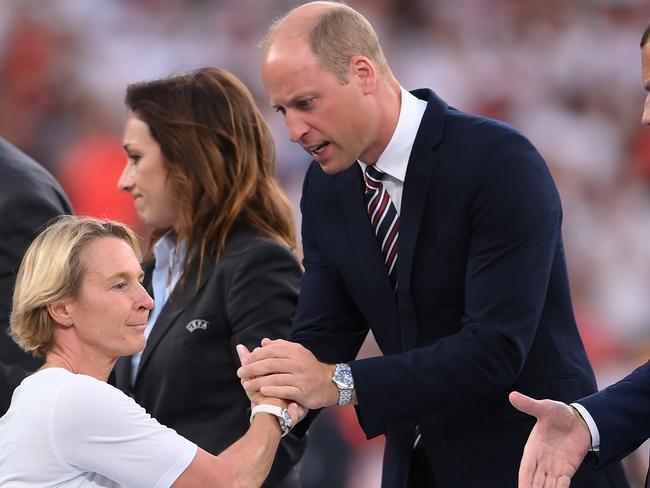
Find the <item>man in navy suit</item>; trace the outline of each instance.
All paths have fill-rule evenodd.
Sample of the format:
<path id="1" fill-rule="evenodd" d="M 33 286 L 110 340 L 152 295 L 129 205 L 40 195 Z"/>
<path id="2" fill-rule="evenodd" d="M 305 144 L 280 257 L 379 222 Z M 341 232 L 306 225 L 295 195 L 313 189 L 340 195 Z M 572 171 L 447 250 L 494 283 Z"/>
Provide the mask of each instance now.
<path id="1" fill-rule="evenodd" d="M 588 462 L 595 467 L 605 466 L 612 461 L 617 461 L 638 447 L 650 437 L 650 361 L 620 381 L 599 392 L 581 399 L 569 406 L 561 402 L 549 400 L 536 400 L 516 392 L 512 393 L 510 399 L 516 408 L 539 419 L 529 437 L 521 463 L 519 478 L 519 487 L 546 486 L 538 483 L 546 479 L 550 486 L 567 487 L 577 468 L 589 452 Z M 642 124 L 650 126 L 650 22 L 644 32 L 641 42 L 643 84 L 647 93 L 642 118 Z M 650 476 L 647 476 L 645 486 L 650 488 Z"/>
<path id="2" fill-rule="evenodd" d="M 595 392 L 595 380 L 576 327 L 571 305 L 560 230 L 562 214 L 559 196 L 545 162 L 526 138 L 505 124 L 457 111 L 427 89 L 407 93 L 393 76 L 371 25 L 358 12 L 340 3 L 316 2 L 299 6 L 273 25 L 265 41 L 262 77 L 272 104 L 285 118 L 291 140 L 301 145 L 314 159 L 305 176 L 301 205 L 305 271 L 291 341 L 263 341 L 238 372 L 248 390 L 293 399 L 312 409 L 335 405 L 355 404 L 360 423 L 368 437 L 386 435 L 382 487 L 507 487 L 516 485 L 519 460 L 533 420 L 510 407 L 507 394 L 513 388 L 566 401 Z M 600 474 L 580 468 L 574 486 L 587 488 L 628 486 L 619 464 L 614 464 Z M 354 360 L 370 329 L 383 353 L 382 357 Z"/>
<path id="3" fill-rule="evenodd" d="M 29 372 L 39 368 L 43 360 L 34 358 L 21 350 L 7 334 L 11 301 L 16 275 L 24 254 L 30 243 L 49 221 L 60 215 L 72 213 L 72 208 L 63 190 L 54 177 L 39 164 L 5 140 L 0 137 L 0 417 L 6 412 L 10 404 L 13 391 Z"/>

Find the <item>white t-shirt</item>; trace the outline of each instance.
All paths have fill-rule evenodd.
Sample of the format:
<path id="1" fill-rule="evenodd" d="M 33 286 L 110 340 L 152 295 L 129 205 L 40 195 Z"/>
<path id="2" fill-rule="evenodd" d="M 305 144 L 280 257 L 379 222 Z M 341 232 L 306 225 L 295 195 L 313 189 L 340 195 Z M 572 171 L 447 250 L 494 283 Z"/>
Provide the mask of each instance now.
<path id="1" fill-rule="evenodd" d="M 4 488 L 41 487 L 62 487 L 69 488 L 92 487 L 165 488 L 171 486 L 192 461 L 197 451 L 197 446 L 170 429 L 161 425 L 130 398 L 115 388 L 90 376 L 75 374 L 61 368 L 47 368 L 27 377 L 15 391 L 8 411 L 0 420 L 0 486 Z"/>

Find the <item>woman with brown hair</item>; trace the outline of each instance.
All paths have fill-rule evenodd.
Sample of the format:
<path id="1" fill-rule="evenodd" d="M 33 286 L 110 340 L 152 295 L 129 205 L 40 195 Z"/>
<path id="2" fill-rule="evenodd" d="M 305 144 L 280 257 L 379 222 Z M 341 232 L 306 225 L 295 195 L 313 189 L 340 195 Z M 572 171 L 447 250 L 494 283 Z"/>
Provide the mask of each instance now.
<path id="1" fill-rule="evenodd" d="M 155 304 L 146 326 L 147 343 L 144 352 L 119 360 L 115 369 L 115 384 L 136 399 L 152 416 L 214 455 L 219 453 L 248 430 L 250 404 L 235 373 L 239 363 L 235 346 L 242 343 L 251 349 L 259 345 L 262 338 L 287 338 L 296 306 L 301 268 L 294 254 L 296 240 L 291 206 L 274 176 L 275 155 L 272 137 L 248 89 L 234 76 L 222 69 L 204 68 L 188 74 L 128 86 L 125 103 L 131 111 L 125 125 L 123 145 L 128 159 L 117 187 L 132 195 L 139 216 L 153 231 L 145 267 L 145 285 L 153 294 Z M 283 438 L 266 486 L 300 487 L 296 466 L 305 448 L 305 441 L 291 433 Z"/>

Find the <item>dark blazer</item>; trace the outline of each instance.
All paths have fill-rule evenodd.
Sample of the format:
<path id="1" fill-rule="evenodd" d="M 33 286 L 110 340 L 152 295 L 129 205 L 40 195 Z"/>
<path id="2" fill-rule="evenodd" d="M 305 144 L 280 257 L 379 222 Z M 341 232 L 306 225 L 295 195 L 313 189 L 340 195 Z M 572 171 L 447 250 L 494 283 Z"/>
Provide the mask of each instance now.
<path id="1" fill-rule="evenodd" d="M 589 411 L 597 426 L 600 437 L 600 446 L 598 454 L 589 458 L 596 467 L 604 466 L 613 460 L 619 460 L 637 448 L 650 437 L 650 361 L 620 381 L 597 393 L 591 395 L 578 401 Z M 646 487 L 650 487 L 650 476 L 646 482 Z"/>
<path id="2" fill-rule="evenodd" d="M 0 330 L 0 416 L 6 412 L 14 389 L 27 374 L 27 370 L 32 371 L 40 366 L 42 362 L 23 352 L 6 333 L 9 323 L 9 316 L 16 275 L 26 249 L 39 232 L 54 218 L 62 214 L 72 214 L 72 207 L 60 185 L 49 172 L 28 156 L 0 137 Z"/>
<path id="3" fill-rule="evenodd" d="M 301 204 L 305 269 L 292 337 L 328 363 L 350 362 L 358 398 L 359 421 L 368 437 L 386 435 L 382 487 L 405 487 L 416 424 L 423 432 L 423 445 L 439 487 L 515 487 L 523 447 L 534 421 L 512 408 L 506 396 L 513 388 L 535 397 L 571 401 L 596 390 L 594 377 L 574 321 L 560 230 L 562 215 L 560 198 L 545 162 L 526 138 L 504 123 L 460 112 L 448 106 L 430 90 L 418 90 L 413 93 L 428 102 L 407 167 L 400 215 L 397 300 L 393 295 L 382 256 L 367 215 L 363 197 L 363 175 L 358 165 L 330 177 L 314 161 L 305 178 Z M 574 479 L 573 487 L 627 487 L 620 465 L 615 464 L 599 474 L 581 469 Z M 373 334 L 385 356 L 353 361 L 369 329 Z"/>
<path id="4" fill-rule="evenodd" d="M 130 386 L 131 358 L 120 358 L 115 369 L 116 385 L 130 395 L 156 419 L 215 455 L 227 448 L 244 434 L 249 426 L 250 403 L 236 374 L 239 362 L 235 347 L 239 342 L 251 349 L 258 346 L 263 338 L 285 338 L 289 335 L 297 300 L 301 267 L 290 250 L 250 230 L 238 230 L 232 234 L 218 263 L 206 262 L 197 288 L 198 263 L 194 260 L 184 285 L 179 282 L 161 312 L 153 328 L 142 356 L 134 388 Z M 282 439 L 274 465 L 265 486 L 300 487 L 296 466 L 306 446 L 306 439 L 290 434 Z M 189 324 L 198 319 L 205 321 L 204 328 L 192 328 Z M 146 278 L 150 284 L 153 266 L 152 262 L 146 269 Z"/>

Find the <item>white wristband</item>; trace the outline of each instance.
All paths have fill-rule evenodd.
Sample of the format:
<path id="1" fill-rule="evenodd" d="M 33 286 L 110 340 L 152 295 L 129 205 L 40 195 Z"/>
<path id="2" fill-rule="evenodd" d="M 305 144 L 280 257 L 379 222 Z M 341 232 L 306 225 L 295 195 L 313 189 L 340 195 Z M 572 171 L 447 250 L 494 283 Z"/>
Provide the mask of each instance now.
<path id="1" fill-rule="evenodd" d="M 287 409 L 277 406 L 266 404 L 255 405 L 251 412 L 250 420 L 251 424 L 256 414 L 260 412 L 268 413 L 277 417 L 282 433 L 282 437 L 288 434 L 293 425 L 293 421 L 289 414 Z"/>
<path id="2" fill-rule="evenodd" d="M 282 412 L 282 407 L 266 404 L 255 405 L 251 412 L 250 420 L 251 424 L 254 418 L 257 413 L 262 412 L 268 413 L 277 416 L 275 417 L 280 417 Z"/>

